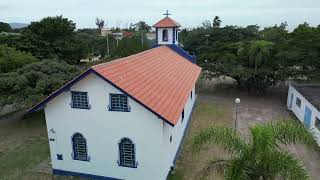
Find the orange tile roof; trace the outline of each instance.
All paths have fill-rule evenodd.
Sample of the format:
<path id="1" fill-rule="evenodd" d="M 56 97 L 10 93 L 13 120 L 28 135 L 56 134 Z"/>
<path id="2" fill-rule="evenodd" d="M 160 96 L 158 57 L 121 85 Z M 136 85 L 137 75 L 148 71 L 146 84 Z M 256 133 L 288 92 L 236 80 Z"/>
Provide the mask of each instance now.
<path id="1" fill-rule="evenodd" d="M 116 60 L 111 62 L 93 66 L 92 69 L 144 105 L 170 123 L 175 125 L 179 119 L 182 111 L 187 101 L 191 91 L 196 82 L 201 71 L 200 67 L 192 63 L 188 60 L 166 46 L 161 46 L 130 56 Z"/>
<path id="2" fill-rule="evenodd" d="M 156 28 L 160 28 L 175 27 L 180 27 L 181 25 L 173 20 L 169 17 L 166 17 L 164 18 L 158 22 L 154 25 L 152 26 Z"/>

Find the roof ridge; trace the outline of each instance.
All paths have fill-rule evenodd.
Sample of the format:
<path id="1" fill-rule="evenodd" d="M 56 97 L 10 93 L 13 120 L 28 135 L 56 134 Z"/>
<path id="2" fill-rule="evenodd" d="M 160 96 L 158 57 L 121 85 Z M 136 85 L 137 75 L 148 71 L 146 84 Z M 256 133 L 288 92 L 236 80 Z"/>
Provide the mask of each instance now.
<path id="1" fill-rule="evenodd" d="M 122 60 L 126 60 L 126 58 L 131 57 L 135 57 L 148 52 L 156 49 L 162 46 L 157 46 L 159 47 L 156 47 L 140 52 L 136 54 L 131 55 L 120 58 L 107 62 L 102 63 L 95 65 L 91 66 L 91 68 L 102 66 L 108 64 L 114 63 Z"/>

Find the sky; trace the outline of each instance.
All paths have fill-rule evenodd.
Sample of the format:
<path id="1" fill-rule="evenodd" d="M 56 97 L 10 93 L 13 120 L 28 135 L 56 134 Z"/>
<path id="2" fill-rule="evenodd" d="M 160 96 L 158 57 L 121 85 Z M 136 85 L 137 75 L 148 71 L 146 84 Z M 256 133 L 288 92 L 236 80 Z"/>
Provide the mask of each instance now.
<path id="1" fill-rule="evenodd" d="M 149 24 L 152 25 L 162 18 L 167 9 L 173 15 L 169 16 L 174 19 L 184 27 L 189 28 L 200 26 L 201 22 L 205 20 L 212 20 L 215 15 L 219 16 L 222 21 L 222 25 L 234 25 L 243 26 L 257 24 L 262 27 L 271 26 L 283 22 L 287 22 L 290 29 L 301 23 L 306 22 L 314 26 L 320 24 L 320 0 L 116 0 L 22 0 L 0 0 L 0 21 L 10 23 L 14 22 L 23 23 L 29 23 L 33 21 L 37 21 L 44 17 L 50 16 L 61 15 L 70 19 L 75 22 L 78 28 L 91 28 L 95 27 L 95 18 L 99 17 L 105 19 L 107 27 L 115 26 L 126 27 L 131 22 L 145 21 Z"/>

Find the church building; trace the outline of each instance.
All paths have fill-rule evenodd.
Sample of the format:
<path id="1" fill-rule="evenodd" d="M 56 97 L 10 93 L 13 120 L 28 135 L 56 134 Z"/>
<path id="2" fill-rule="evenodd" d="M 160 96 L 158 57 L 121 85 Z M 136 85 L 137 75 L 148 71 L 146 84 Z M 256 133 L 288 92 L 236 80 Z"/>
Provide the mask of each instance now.
<path id="1" fill-rule="evenodd" d="M 195 64 L 195 57 L 190 55 L 179 47 L 179 41 L 178 30 L 181 25 L 167 16 L 153 26 L 156 30 L 157 46 L 143 52 L 106 63 L 93 66 L 34 106 L 28 112 L 33 112 L 44 108 L 53 170 L 53 174 L 64 175 L 80 176 L 95 179 L 158 180 L 165 180 L 175 163 L 189 122 L 196 98 L 195 85 L 201 71 L 200 67 Z"/>

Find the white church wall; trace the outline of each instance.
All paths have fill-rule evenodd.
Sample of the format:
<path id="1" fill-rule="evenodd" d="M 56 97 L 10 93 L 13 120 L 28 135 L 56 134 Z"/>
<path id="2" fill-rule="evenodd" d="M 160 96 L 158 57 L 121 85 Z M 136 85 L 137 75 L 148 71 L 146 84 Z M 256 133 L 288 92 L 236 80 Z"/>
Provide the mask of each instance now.
<path id="1" fill-rule="evenodd" d="M 310 125 L 310 129 L 313 131 L 316 138 L 317 143 L 320 145 L 320 133 L 319 129 L 317 129 L 315 125 L 315 120 L 317 116 L 320 120 L 320 114 L 319 110 L 312 105 L 305 97 L 292 86 L 290 85 L 289 87 L 287 101 L 287 105 L 288 109 L 292 111 L 302 124 L 303 122 L 304 124 L 305 107 L 307 106 L 312 112 Z M 299 107 L 296 103 L 297 96 L 301 101 L 301 106 Z M 291 99 L 292 97 L 292 101 L 291 103 Z"/>
<path id="2" fill-rule="evenodd" d="M 192 93 L 192 99 L 191 96 L 191 91 L 189 97 L 184 109 L 185 112 L 184 119 L 181 123 L 182 116 L 180 114 L 180 118 L 177 124 L 173 127 L 169 125 L 164 123 L 163 134 L 163 145 L 162 145 L 166 151 L 164 155 L 165 156 L 164 161 L 163 172 L 168 172 L 173 165 L 176 154 L 178 150 L 188 123 L 190 115 L 191 115 L 194 104 L 196 99 L 195 88 L 193 88 Z M 170 137 L 172 134 L 172 141 L 170 144 Z"/>
<path id="3" fill-rule="evenodd" d="M 48 133 L 48 138 L 55 138 L 54 142 L 50 141 L 50 145 L 51 157 L 54 169 L 111 177 L 122 179 L 135 179 L 139 180 L 144 179 L 165 179 L 167 172 L 163 171 L 163 155 L 166 150 L 162 147 L 163 135 L 163 121 L 157 117 L 135 101 L 129 98 L 128 100 L 131 107 L 131 112 L 120 112 L 108 111 L 107 107 L 109 104 L 109 93 L 121 93 L 120 91 L 92 73 L 85 78 L 71 87 L 71 91 L 82 91 L 88 92 L 89 102 L 91 109 L 79 109 L 71 108 L 70 104 L 71 100 L 71 93 L 70 91 L 62 93 L 48 103 L 45 108 Z M 118 166 L 117 161 L 119 159 L 118 152 L 118 143 L 122 137 L 128 137 L 135 143 L 136 153 L 137 168 L 130 168 Z M 85 161 L 72 160 L 72 145 L 71 136 L 77 132 L 81 133 L 86 138 L 88 154 L 91 159 L 89 162 Z M 178 139 L 181 138 L 178 132 L 173 132 L 174 149 L 178 143 Z M 56 154 L 63 154 L 63 160 L 57 160 Z M 188 116 L 190 107 L 186 107 L 186 118 Z M 55 133 L 51 133 L 50 129 L 54 129 Z"/>

